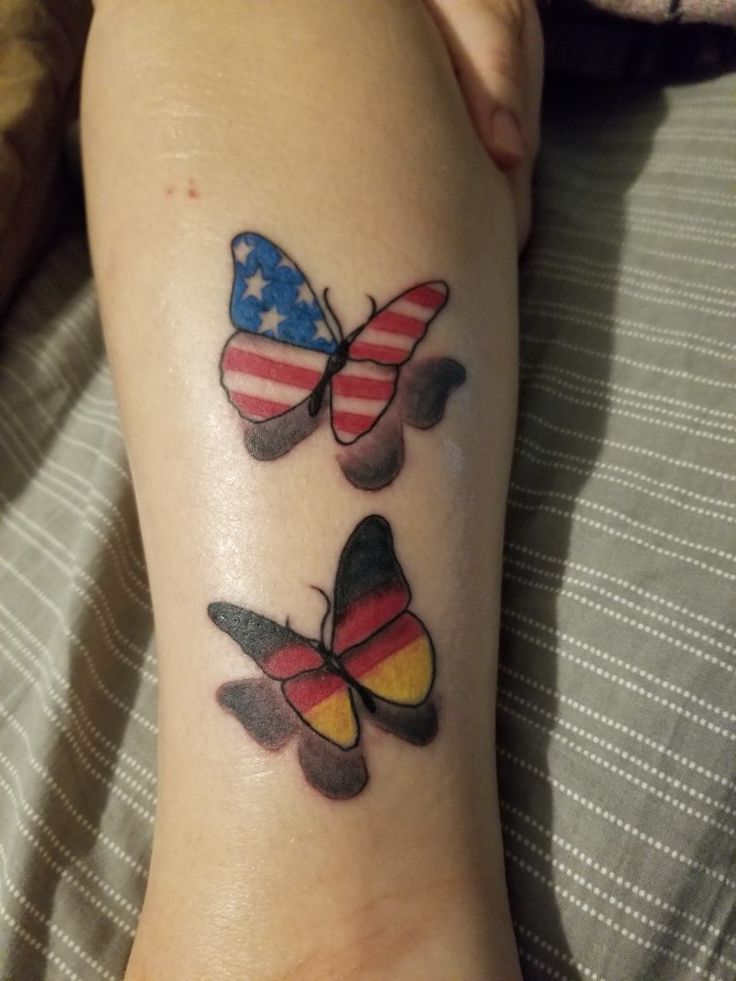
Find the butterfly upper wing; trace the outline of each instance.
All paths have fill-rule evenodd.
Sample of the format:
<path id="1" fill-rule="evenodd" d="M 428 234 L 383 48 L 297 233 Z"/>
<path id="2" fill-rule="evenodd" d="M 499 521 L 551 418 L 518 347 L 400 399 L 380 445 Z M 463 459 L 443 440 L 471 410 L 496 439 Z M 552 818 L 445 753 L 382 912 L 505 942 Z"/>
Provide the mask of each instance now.
<path id="1" fill-rule="evenodd" d="M 337 342 L 326 321 L 324 313 L 306 277 L 294 262 L 277 246 L 262 235 L 252 232 L 244 232 L 236 236 L 231 242 L 234 266 L 234 277 L 230 308 L 231 321 L 240 330 L 271 337 L 284 343 L 329 354 L 334 353 L 337 348 Z"/>
<path id="2" fill-rule="evenodd" d="M 447 284 L 441 280 L 415 286 L 403 293 L 375 314 L 357 333 L 349 348 L 349 356 L 352 360 L 361 361 L 369 360 L 384 365 L 401 365 L 410 358 L 416 346 L 426 333 L 429 325 L 447 302 L 449 291 Z"/>
<path id="3" fill-rule="evenodd" d="M 380 365 L 370 361 L 349 361 L 331 378 L 331 424 L 336 439 L 344 445 L 352 443 L 373 428 L 395 395 L 398 371 L 396 367 Z"/>
<path id="4" fill-rule="evenodd" d="M 359 737 L 359 727 L 351 692 L 347 682 L 324 667 L 285 681 L 282 686 L 285 698 L 307 725 L 317 733 L 346 751 L 357 745 Z"/>
<path id="5" fill-rule="evenodd" d="M 215 602 L 208 607 L 208 613 L 213 622 L 231 637 L 252 660 L 271 678 L 279 680 L 287 679 L 302 672 L 320 668 L 324 662 L 321 655 L 306 639 L 294 631 L 252 611 L 227 602 Z"/>
<path id="6" fill-rule="evenodd" d="M 332 650 L 338 655 L 362 642 L 391 621 L 407 608 L 411 598 L 408 584 L 394 552 L 392 531 L 386 519 L 378 515 L 371 515 L 360 522 L 351 535 L 343 549 L 338 566 L 335 584 Z"/>

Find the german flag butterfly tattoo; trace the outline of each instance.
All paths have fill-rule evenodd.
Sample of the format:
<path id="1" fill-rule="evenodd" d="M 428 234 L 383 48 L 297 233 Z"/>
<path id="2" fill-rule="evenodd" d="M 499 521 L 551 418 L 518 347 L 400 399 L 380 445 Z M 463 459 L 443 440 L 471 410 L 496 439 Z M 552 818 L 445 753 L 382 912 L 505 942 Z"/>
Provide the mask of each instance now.
<path id="1" fill-rule="evenodd" d="M 348 799 L 362 791 L 369 778 L 361 744 L 361 730 L 364 720 L 418 747 L 429 743 L 437 732 L 437 714 L 431 696 L 435 672 L 435 654 L 430 634 L 418 616 L 410 611 L 411 591 L 394 551 L 392 531 L 386 519 L 375 514 L 360 521 L 343 548 L 336 575 L 329 641 L 324 634 L 330 611 L 329 600 L 319 639 L 310 639 L 249 609 L 226 602 L 215 602 L 207 608 L 212 621 L 232 638 L 262 671 L 262 677 L 227 682 L 216 693 L 220 706 L 238 720 L 252 738 L 269 750 L 278 750 L 295 741 L 298 759 L 307 782 L 329 798 Z"/>
<path id="2" fill-rule="evenodd" d="M 450 288 L 441 280 L 416 284 L 379 309 L 371 297 L 371 313 L 366 321 L 345 334 L 324 290 L 320 302 L 301 269 L 277 246 L 259 233 L 243 232 L 231 241 L 234 272 L 229 314 L 236 331 L 225 344 L 221 360 L 221 381 L 229 399 L 245 422 L 245 446 L 252 456 L 263 461 L 280 458 L 313 432 L 327 415 L 341 453 L 338 458 L 346 477 L 358 488 L 375 490 L 387 485 L 397 476 L 404 462 L 404 423 L 425 430 L 441 421 L 449 394 L 465 380 L 465 369 L 449 357 L 412 360 L 415 349 L 447 302 Z"/>

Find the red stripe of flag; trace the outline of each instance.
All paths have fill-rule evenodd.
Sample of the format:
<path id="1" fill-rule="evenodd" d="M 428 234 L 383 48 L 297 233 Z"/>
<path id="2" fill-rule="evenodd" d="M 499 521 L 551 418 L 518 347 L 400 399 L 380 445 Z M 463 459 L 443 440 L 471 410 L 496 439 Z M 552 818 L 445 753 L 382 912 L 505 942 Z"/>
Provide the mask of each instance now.
<path id="1" fill-rule="evenodd" d="M 289 700 L 300 713 L 305 714 L 317 705 L 337 692 L 347 688 L 347 683 L 340 677 L 325 670 L 318 670 L 311 674 L 293 679 L 284 683 L 284 690 Z"/>
<path id="2" fill-rule="evenodd" d="M 333 646 L 336 653 L 340 654 L 371 635 L 399 615 L 408 605 L 409 597 L 404 583 L 400 581 L 388 587 L 368 594 L 351 603 L 335 624 Z"/>
<path id="3" fill-rule="evenodd" d="M 322 663 L 322 658 L 314 648 L 304 644 L 292 644 L 278 649 L 265 660 L 263 665 L 268 674 L 276 678 L 282 679 L 289 678 L 303 671 L 320 667 Z"/>
<path id="4" fill-rule="evenodd" d="M 337 395 L 348 397 L 358 397 L 389 400 L 393 394 L 395 386 L 395 380 L 374 379 L 363 376 L 349 375 L 340 372 L 332 380 L 332 391 Z"/>
<path id="5" fill-rule="evenodd" d="M 332 417 L 333 425 L 337 431 L 347 433 L 359 435 L 370 429 L 378 416 L 372 415 L 341 411 L 335 411 L 333 408 Z"/>
<path id="6" fill-rule="evenodd" d="M 230 398 L 239 410 L 246 416 L 265 419 L 280 415 L 291 407 L 290 405 L 276 402 L 258 397 L 236 392 L 230 392 Z"/>
<path id="7" fill-rule="evenodd" d="M 425 633 L 421 624 L 411 613 L 406 613 L 375 636 L 347 655 L 344 662 L 346 670 L 358 680 L 366 673 L 379 664 L 406 647 Z"/>
<path id="8" fill-rule="evenodd" d="M 311 390 L 316 386 L 322 376 L 321 372 L 298 365 L 281 362 L 265 356 L 246 351 L 231 345 L 226 351 L 223 360 L 223 369 L 241 372 Z"/>
<path id="9" fill-rule="evenodd" d="M 378 314 L 368 323 L 368 329 L 374 328 L 380 330 L 416 338 L 422 337 L 426 329 L 426 321 L 386 309 Z"/>
<path id="10" fill-rule="evenodd" d="M 350 347 L 350 357 L 354 359 L 364 359 L 373 360 L 379 363 L 386 364 L 398 364 L 402 363 L 409 358 L 411 352 L 386 345 L 376 345 L 357 339 Z"/>
<path id="11" fill-rule="evenodd" d="M 425 307 L 435 310 L 442 306 L 446 300 L 447 294 L 445 289 L 439 289 L 428 284 L 413 288 L 405 294 L 404 298 Z"/>

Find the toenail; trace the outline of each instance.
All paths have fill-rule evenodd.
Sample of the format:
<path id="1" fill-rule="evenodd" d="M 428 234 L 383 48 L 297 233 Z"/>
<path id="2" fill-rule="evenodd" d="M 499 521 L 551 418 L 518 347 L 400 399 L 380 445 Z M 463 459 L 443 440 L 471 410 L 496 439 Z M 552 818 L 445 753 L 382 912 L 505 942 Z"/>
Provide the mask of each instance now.
<path id="1" fill-rule="evenodd" d="M 518 120 L 514 113 L 505 108 L 499 108 L 493 114 L 490 121 L 490 151 L 497 165 L 503 169 L 512 169 L 520 163 L 524 155 L 524 142 Z"/>

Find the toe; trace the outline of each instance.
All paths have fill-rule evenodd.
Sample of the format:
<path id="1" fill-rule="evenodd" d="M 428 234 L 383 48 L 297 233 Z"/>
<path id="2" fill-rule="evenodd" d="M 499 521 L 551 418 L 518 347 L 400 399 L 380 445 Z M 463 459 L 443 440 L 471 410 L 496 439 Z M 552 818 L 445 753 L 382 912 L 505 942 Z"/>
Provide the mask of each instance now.
<path id="1" fill-rule="evenodd" d="M 525 151 L 525 61 L 522 46 L 525 12 L 523 0 L 428 0 L 429 8 L 443 35 L 474 124 L 483 143 L 498 165 L 504 169 L 511 169 L 520 163 Z"/>
<path id="2" fill-rule="evenodd" d="M 531 173 L 538 146 L 542 67 L 542 39 L 538 16 L 532 0 L 425 0 L 442 34 L 475 129 L 494 163 L 509 175 L 514 193 L 521 241 L 525 240 L 529 227 Z"/>

